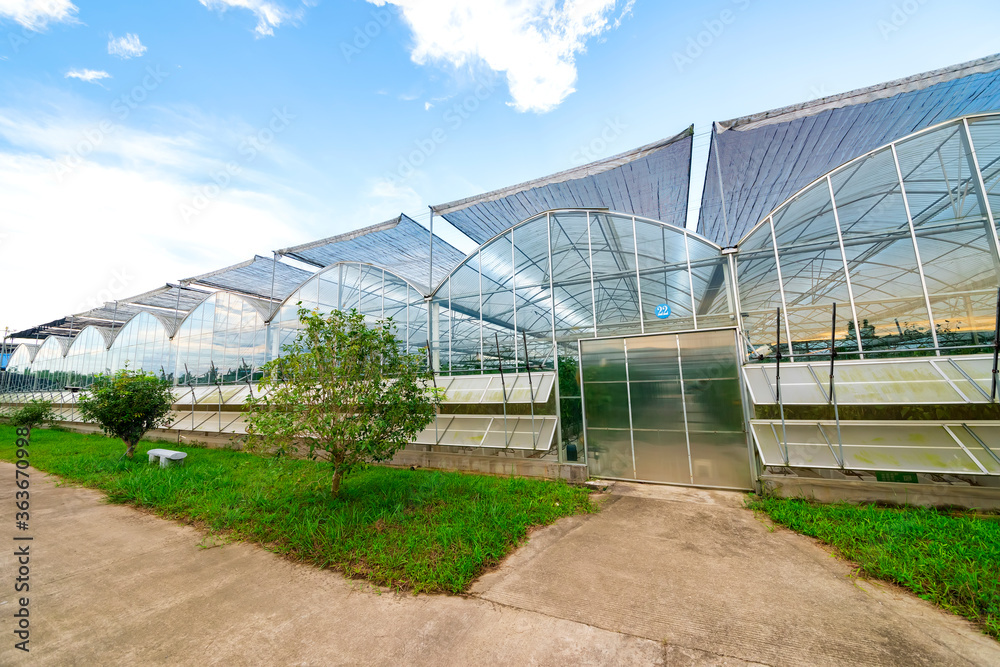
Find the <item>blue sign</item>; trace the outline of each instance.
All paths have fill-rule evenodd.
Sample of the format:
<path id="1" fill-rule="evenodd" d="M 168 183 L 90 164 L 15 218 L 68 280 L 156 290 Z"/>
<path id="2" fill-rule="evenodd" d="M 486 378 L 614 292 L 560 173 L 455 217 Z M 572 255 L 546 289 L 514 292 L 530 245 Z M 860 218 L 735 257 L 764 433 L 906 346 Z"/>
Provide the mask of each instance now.
<path id="1" fill-rule="evenodd" d="M 655 306 L 655 316 L 661 319 L 665 319 L 669 317 L 671 313 L 671 310 L 669 305 L 665 303 Z"/>

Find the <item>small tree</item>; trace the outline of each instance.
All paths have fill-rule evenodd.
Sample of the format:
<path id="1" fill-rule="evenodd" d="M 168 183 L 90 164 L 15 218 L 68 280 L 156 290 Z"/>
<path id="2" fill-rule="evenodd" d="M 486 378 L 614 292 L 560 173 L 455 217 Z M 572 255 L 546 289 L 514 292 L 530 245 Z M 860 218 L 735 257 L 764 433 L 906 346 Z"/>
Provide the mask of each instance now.
<path id="1" fill-rule="evenodd" d="M 6 412 L 0 416 L 0 421 L 7 423 L 19 429 L 27 429 L 26 438 L 30 440 L 31 430 L 40 425 L 53 422 L 55 417 L 51 402 L 43 400 L 32 399 L 20 408 Z"/>
<path id="2" fill-rule="evenodd" d="M 126 367 L 113 374 L 98 374 L 89 388 L 79 399 L 77 404 L 84 421 L 97 423 L 108 437 L 121 439 L 127 446 L 125 456 L 132 458 L 137 444 L 149 430 L 169 425 L 173 420 L 168 414 L 174 401 L 170 382 L 147 373 L 130 370 Z"/>
<path id="3" fill-rule="evenodd" d="M 284 346 L 283 356 L 264 365 L 257 398 L 248 399 L 248 451 L 284 454 L 296 451 L 299 443 L 307 445 L 310 459 L 325 451 L 334 470 L 330 493 L 337 497 L 343 477 L 361 463 L 388 460 L 433 420 L 440 397 L 438 390 L 429 386 L 431 372 L 424 368 L 422 357 L 401 352 L 390 319 L 366 327 L 364 316 L 355 310 L 349 312 L 335 311 L 327 316 L 300 307 L 298 316 L 303 327 L 292 344 Z"/>

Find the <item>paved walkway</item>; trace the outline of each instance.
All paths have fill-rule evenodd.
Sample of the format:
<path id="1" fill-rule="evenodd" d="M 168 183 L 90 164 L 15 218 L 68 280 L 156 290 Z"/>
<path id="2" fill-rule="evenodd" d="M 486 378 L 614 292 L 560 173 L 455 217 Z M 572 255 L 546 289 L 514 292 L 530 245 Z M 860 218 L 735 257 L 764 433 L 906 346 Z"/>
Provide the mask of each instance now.
<path id="1" fill-rule="evenodd" d="M 62 486 L 36 472 L 31 486 L 31 653 L 14 650 L 12 613 L 16 609 L 14 548 L 0 549 L 0 665 L 239 664 L 309 665 L 364 664 L 490 665 L 811 663 L 958 664 L 1000 664 L 1000 646 L 967 624 L 899 591 L 852 581 L 848 567 L 805 538 L 769 528 L 739 507 L 737 495 L 621 485 L 601 514 L 568 519 L 538 532 L 504 567 L 479 581 L 474 597 L 416 596 L 383 591 L 329 572 L 294 564 L 247 544 L 211 545 L 199 531 L 125 507 L 104 504 L 98 491 Z M 0 524 L 13 534 L 13 465 L 2 463 L 0 477 Z"/>

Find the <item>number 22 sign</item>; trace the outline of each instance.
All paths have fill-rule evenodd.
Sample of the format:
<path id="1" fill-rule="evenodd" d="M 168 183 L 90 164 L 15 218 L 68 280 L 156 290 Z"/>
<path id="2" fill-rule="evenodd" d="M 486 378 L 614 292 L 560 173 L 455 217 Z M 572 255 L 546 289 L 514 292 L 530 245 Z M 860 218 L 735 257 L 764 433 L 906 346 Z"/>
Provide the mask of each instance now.
<path id="1" fill-rule="evenodd" d="M 668 318 L 671 314 L 671 310 L 669 305 L 665 303 L 655 306 L 655 314 L 657 318 L 664 319 Z"/>

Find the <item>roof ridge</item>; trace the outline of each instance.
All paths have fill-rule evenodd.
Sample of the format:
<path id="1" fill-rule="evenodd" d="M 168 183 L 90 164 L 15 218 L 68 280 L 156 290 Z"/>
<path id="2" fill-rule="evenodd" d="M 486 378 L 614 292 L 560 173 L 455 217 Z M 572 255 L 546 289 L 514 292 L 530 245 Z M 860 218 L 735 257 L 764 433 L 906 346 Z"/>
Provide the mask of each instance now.
<path id="1" fill-rule="evenodd" d="M 637 160 L 694 134 L 694 125 L 690 126 L 678 134 L 593 162 L 513 185 L 431 207 L 434 212 L 441 215 L 463 209 L 475 204 L 498 200 L 513 194 L 545 185 L 560 183 L 602 173 Z"/>
<path id="2" fill-rule="evenodd" d="M 955 80 L 972 74 L 989 72 L 1000 69 L 1000 53 L 985 57 L 845 92 L 732 119 L 727 121 L 717 121 L 713 124 L 716 132 L 723 132 L 730 129 L 741 131 L 818 114 L 824 111 L 889 98 L 901 93 L 921 90 L 937 84 Z"/>

